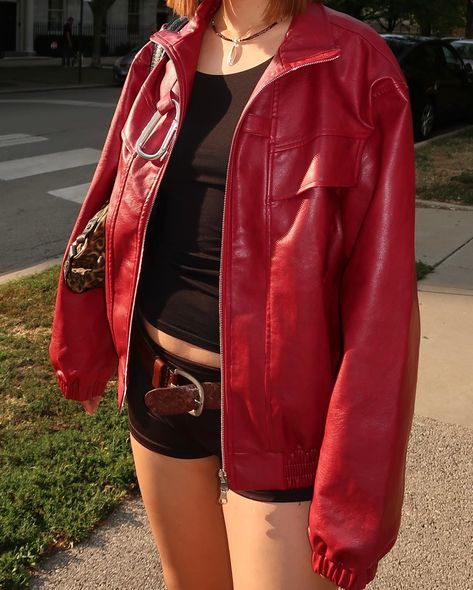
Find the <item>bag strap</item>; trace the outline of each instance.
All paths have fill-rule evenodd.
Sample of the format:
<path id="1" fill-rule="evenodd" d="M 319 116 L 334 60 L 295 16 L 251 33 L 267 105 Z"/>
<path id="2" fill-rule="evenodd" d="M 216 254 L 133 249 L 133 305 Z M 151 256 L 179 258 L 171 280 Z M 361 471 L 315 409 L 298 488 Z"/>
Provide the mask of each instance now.
<path id="1" fill-rule="evenodd" d="M 150 73 L 161 59 L 162 59 L 165 54 L 165 50 L 161 45 L 156 43 L 154 46 L 150 66 Z M 165 29 L 173 31 L 179 31 L 190 20 L 184 16 L 176 19 L 166 26 L 165 24 L 164 27 Z"/>

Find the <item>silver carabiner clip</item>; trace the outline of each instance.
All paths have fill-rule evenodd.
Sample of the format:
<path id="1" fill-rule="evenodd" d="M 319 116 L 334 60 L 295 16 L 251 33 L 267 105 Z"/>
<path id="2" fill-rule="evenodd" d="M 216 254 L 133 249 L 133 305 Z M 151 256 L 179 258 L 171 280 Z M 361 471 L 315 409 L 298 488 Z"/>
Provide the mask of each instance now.
<path id="1" fill-rule="evenodd" d="M 154 114 L 143 130 L 136 143 L 135 150 L 138 154 L 138 155 L 147 160 L 162 159 L 168 149 L 173 136 L 177 130 L 179 121 L 180 110 L 178 102 L 174 99 L 171 99 L 175 108 L 175 116 L 167 133 L 158 151 L 153 154 L 149 154 L 143 151 L 142 147 L 149 138 L 156 124 L 161 117 L 161 113 L 158 111 Z"/>

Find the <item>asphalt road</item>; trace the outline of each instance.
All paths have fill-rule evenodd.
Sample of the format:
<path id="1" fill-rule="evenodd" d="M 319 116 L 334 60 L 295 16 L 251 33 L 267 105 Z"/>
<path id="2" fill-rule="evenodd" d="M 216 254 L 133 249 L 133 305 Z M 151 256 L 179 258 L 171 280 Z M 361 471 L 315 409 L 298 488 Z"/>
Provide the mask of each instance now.
<path id="1" fill-rule="evenodd" d="M 62 256 L 82 202 L 94 172 L 121 88 L 97 88 L 1 95 L 0 101 L 0 275 L 32 266 L 49 259 Z"/>
<path id="2" fill-rule="evenodd" d="M 61 258 L 94 172 L 121 89 L 111 87 L 0 94 L 0 276 L 31 267 L 49 260 Z M 460 125 L 442 128 L 436 134 L 449 133 Z"/>

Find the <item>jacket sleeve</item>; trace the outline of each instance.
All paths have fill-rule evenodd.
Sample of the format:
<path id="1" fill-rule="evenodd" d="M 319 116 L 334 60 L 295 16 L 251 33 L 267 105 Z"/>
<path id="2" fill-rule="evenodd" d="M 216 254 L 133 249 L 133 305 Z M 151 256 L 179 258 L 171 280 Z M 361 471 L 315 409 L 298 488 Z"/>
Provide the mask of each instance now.
<path id="1" fill-rule="evenodd" d="M 375 577 L 379 560 L 391 550 L 398 536 L 404 492 L 406 454 L 413 416 L 420 335 L 414 246 L 415 196 L 415 173 L 412 122 L 407 86 L 404 81 L 387 76 L 372 84 L 370 94 L 373 129 L 364 147 L 358 184 L 348 189 L 347 200 L 352 212 L 364 203 L 356 233 L 352 238 L 341 283 L 341 305 L 343 352 L 327 413 L 326 423 L 315 480 L 313 499 L 310 507 L 308 532 L 312 550 L 312 569 L 344 589 L 361 590 Z"/>
<path id="2" fill-rule="evenodd" d="M 110 378 L 114 375 L 118 362 L 107 317 L 104 288 L 95 288 L 82 293 L 75 293 L 68 288 L 63 277 L 63 267 L 71 243 L 83 230 L 87 222 L 111 196 L 116 174 L 122 146 L 121 131 L 132 105 L 149 70 L 152 49 L 150 41 L 135 57 L 124 85 L 90 186 L 72 231 L 63 257 L 56 296 L 49 352 L 51 362 L 54 369 L 59 387 L 66 399 L 83 400 L 102 395 Z"/>

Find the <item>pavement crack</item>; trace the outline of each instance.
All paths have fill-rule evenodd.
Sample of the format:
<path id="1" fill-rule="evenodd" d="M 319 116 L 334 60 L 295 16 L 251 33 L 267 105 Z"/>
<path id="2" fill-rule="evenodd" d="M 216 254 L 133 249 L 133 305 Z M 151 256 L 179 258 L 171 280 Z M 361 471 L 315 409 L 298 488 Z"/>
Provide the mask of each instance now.
<path id="1" fill-rule="evenodd" d="M 447 260 L 457 252 L 462 249 L 462 248 L 468 244 L 473 241 L 473 237 L 470 238 L 455 249 L 444 257 L 439 261 L 434 264 L 433 265 L 434 270 L 435 269 Z"/>

